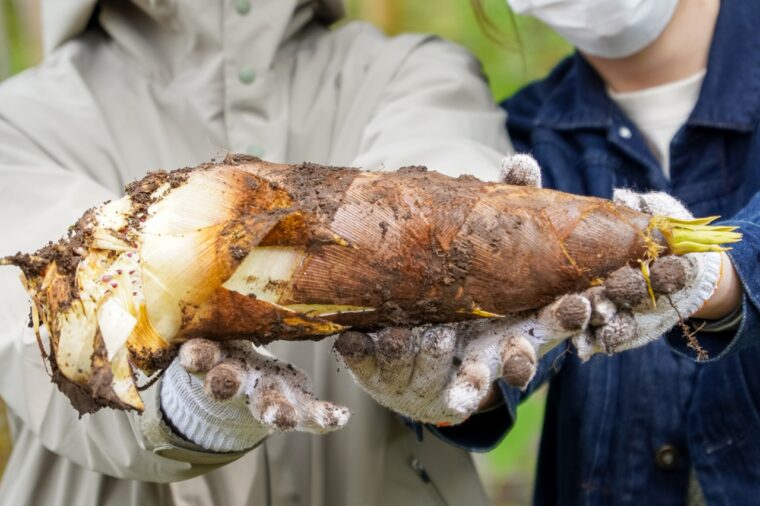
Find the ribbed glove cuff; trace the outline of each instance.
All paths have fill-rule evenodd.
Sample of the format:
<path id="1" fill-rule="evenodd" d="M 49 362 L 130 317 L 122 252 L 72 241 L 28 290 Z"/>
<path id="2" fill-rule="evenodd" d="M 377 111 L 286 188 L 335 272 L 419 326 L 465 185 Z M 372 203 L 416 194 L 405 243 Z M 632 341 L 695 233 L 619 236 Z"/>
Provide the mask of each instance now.
<path id="1" fill-rule="evenodd" d="M 160 400 L 163 413 L 180 435 L 192 442 L 208 450 L 216 452 L 238 452 L 247 450 L 255 446 L 268 436 L 269 431 L 258 423 L 245 404 L 244 398 L 237 398 L 227 402 L 219 402 L 212 399 L 204 392 L 202 381 L 184 370 L 176 359 L 166 371 L 161 383 Z"/>

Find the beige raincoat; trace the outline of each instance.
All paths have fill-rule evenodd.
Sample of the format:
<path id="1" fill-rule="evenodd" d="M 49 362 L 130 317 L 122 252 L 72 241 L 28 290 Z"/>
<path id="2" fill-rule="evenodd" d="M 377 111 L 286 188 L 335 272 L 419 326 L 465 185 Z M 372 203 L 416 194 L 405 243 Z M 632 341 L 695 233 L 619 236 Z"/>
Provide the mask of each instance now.
<path id="1" fill-rule="evenodd" d="M 277 162 L 309 161 L 377 169 L 424 163 L 450 174 L 468 172 L 485 179 L 495 179 L 500 157 L 509 149 L 500 112 L 494 107 L 475 61 L 462 49 L 432 38 L 420 36 L 385 37 L 369 25 L 351 22 L 331 31 L 324 26 L 341 14 L 340 1 L 298 0 L 42 0 L 47 54 L 44 64 L 0 85 L 0 254 L 33 250 L 62 233 L 86 208 L 120 194 L 123 185 L 153 169 L 193 166 L 229 151 L 252 153 Z M 144 415 L 106 410 L 79 419 L 67 400 L 49 380 L 27 320 L 28 305 L 14 268 L 1 268 L 0 273 L 0 394 L 8 402 L 15 447 L 0 488 L 1 505 L 213 505 L 482 505 L 487 503 L 469 455 L 427 434 L 421 443 L 388 411 L 373 403 L 333 361 L 327 343 L 271 347 L 280 358 L 297 364 L 313 378 L 317 395 L 349 406 L 354 414 L 347 428 L 324 437 L 296 434 L 277 435 L 247 454 L 212 454 L 179 439 L 163 422 L 156 404 L 158 384 L 143 394 L 149 404 Z"/>

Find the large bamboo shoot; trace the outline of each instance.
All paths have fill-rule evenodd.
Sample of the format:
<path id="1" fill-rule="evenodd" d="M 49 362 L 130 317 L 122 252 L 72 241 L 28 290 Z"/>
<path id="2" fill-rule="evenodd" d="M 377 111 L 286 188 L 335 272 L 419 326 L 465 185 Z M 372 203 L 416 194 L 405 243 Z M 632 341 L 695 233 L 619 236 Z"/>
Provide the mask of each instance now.
<path id="1" fill-rule="evenodd" d="M 679 223 L 641 214 L 608 201 L 534 188 L 485 183 L 468 176 L 454 179 L 417 167 L 378 173 L 305 164 L 299 166 L 275 165 L 251 157 L 230 156 L 222 163 L 171 172 L 155 172 L 127 187 L 127 196 L 86 212 L 66 238 L 33 254 L 19 254 L 3 261 L 19 266 L 32 301 L 35 329 L 43 322 L 51 335 L 51 364 L 55 379 L 80 411 L 91 411 L 103 405 L 141 410 L 143 406 L 135 384 L 133 368 L 149 373 L 165 368 L 180 343 L 198 336 L 214 339 L 251 339 L 263 345 L 274 340 L 318 339 L 349 328 L 370 329 L 384 326 L 448 322 L 501 315 L 541 307 L 562 294 L 581 290 L 621 266 L 691 242 L 705 227 L 719 234 L 690 249 L 719 249 L 718 244 L 737 239 L 728 228 Z"/>

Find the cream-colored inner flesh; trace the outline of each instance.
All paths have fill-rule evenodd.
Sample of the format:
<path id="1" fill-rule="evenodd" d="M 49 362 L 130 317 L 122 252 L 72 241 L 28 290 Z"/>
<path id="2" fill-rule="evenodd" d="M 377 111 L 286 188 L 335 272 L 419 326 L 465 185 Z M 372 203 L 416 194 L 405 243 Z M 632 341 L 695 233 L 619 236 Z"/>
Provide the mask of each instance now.
<path id="1" fill-rule="evenodd" d="M 233 274 L 224 284 L 224 288 L 246 295 L 255 295 L 257 299 L 276 304 L 280 301 L 284 291 L 296 270 L 307 256 L 303 248 L 285 247 L 259 247 L 253 249 L 242 262 Z"/>
<path id="2" fill-rule="evenodd" d="M 307 255 L 303 248 L 286 247 L 260 247 L 252 250 L 229 279 L 222 285 L 228 289 L 246 295 L 254 295 L 257 299 L 279 305 L 286 292 L 292 277 L 305 260 Z M 288 309 L 314 317 L 324 316 L 344 312 L 365 312 L 375 310 L 369 307 L 335 304 L 292 304 L 283 306 Z"/>

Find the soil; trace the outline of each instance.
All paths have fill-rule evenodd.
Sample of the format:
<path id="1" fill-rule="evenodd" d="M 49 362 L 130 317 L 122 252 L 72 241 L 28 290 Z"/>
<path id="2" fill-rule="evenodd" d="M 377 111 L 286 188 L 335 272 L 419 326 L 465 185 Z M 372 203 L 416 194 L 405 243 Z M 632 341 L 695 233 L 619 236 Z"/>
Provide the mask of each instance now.
<path id="1" fill-rule="evenodd" d="M 282 186 L 302 210 L 314 215 L 320 216 L 323 223 L 329 223 L 336 212 L 340 207 L 351 184 L 356 176 L 362 174 L 358 169 L 341 167 L 324 166 L 311 163 L 303 163 L 293 167 L 285 176 Z"/>
<path id="2" fill-rule="evenodd" d="M 85 414 L 93 413 L 104 407 L 123 410 L 132 410 L 130 406 L 125 405 L 116 395 L 111 386 L 112 378 L 110 366 L 107 365 L 106 352 L 100 332 L 98 330 L 95 341 L 96 349 L 91 359 L 94 373 L 87 384 L 74 383 L 63 375 L 58 366 L 54 353 L 49 354 L 47 358 L 51 368 L 51 380 L 58 386 L 59 390 L 67 396 L 72 405 L 77 411 L 80 417 Z"/>
<path id="3" fill-rule="evenodd" d="M 33 254 L 18 253 L 5 259 L 11 264 L 19 267 L 29 279 L 36 277 L 43 277 L 48 266 L 55 261 L 59 274 L 73 276 L 82 257 L 80 253 L 86 252 L 90 239 L 90 229 L 88 225 L 94 221 L 94 209 L 89 209 L 74 225 L 70 227 L 66 236 L 57 242 L 51 242 Z"/>
<path id="4" fill-rule="evenodd" d="M 192 168 L 183 168 L 170 171 L 161 171 L 150 172 L 143 178 L 128 184 L 125 188 L 125 192 L 131 199 L 132 206 L 128 222 L 130 228 L 132 232 L 141 230 L 142 224 L 147 217 L 148 208 L 153 204 L 158 201 L 153 195 L 156 190 L 167 182 L 173 190 L 186 182 L 191 172 L 197 169 Z M 208 167 L 208 165 L 200 166 L 202 167 Z"/>

